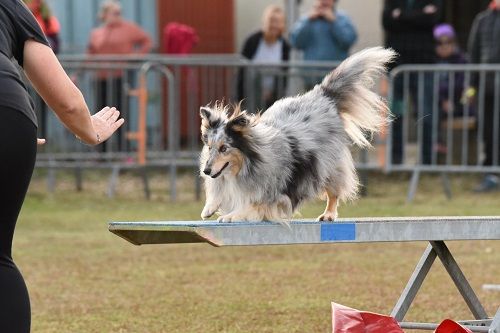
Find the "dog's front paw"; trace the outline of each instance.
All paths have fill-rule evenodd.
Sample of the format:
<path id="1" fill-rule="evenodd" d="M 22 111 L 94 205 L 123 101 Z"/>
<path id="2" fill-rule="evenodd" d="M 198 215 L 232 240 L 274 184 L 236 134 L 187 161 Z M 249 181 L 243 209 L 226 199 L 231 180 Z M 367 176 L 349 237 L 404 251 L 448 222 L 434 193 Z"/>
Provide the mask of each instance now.
<path id="1" fill-rule="evenodd" d="M 215 207 L 212 205 L 206 205 L 203 209 L 201 214 L 201 218 L 204 220 L 209 218 L 214 215 L 217 209 L 217 207 Z"/>
<path id="2" fill-rule="evenodd" d="M 220 222 L 229 222 L 236 221 L 233 218 L 234 215 L 230 214 L 226 214 L 228 215 L 223 215 L 218 218 L 217 221 Z"/>
<path id="3" fill-rule="evenodd" d="M 339 214 L 335 211 L 336 212 L 325 212 L 318 217 L 317 220 L 318 221 L 334 221 L 337 219 L 338 215 Z"/>
<path id="4" fill-rule="evenodd" d="M 225 215 L 220 216 L 218 219 L 219 222 L 235 222 L 258 221 L 263 221 L 264 217 L 260 212 L 254 209 L 244 209 L 246 210 L 234 211 Z"/>
<path id="5" fill-rule="evenodd" d="M 230 214 L 223 215 L 219 217 L 217 221 L 220 222 L 241 222 L 250 221 L 249 217 L 241 214 L 235 213 L 228 213 Z"/>

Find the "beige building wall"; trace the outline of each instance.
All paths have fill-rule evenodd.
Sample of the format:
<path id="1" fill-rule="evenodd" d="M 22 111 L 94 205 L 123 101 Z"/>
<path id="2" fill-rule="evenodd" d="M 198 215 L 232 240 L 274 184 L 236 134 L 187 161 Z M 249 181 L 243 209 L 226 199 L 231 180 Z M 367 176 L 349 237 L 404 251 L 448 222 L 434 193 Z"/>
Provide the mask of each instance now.
<path id="1" fill-rule="evenodd" d="M 358 40 L 351 51 L 356 51 L 371 46 L 383 45 L 383 30 L 381 24 L 381 19 L 383 4 L 383 0 L 340 0 L 338 8 L 346 12 L 351 18 L 358 31 Z M 261 16 L 265 7 L 270 4 L 278 4 L 284 6 L 287 0 L 236 0 L 235 3 L 235 39 L 236 50 L 239 52 L 246 37 L 251 33 L 260 28 L 261 24 Z M 303 0 L 299 10 L 303 14 L 308 12 L 315 0 Z"/>

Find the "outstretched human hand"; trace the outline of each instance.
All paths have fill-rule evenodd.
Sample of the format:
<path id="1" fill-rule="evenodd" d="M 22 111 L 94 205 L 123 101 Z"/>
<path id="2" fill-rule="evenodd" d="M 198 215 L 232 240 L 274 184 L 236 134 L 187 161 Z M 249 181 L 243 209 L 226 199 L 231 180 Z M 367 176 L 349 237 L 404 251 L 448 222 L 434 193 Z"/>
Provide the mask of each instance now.
<path id="1" fill-rule="evenodd" d="M 112 134 L 122 126 L 124 122 L 123 118 L 119 119 L 120 113 L 115 107 L 105 107 L 100 111 L 95 114 L 91 116 L 92 124 L 94 129 L 97 134 L 97 140 L 96 145 L 103 142 L 110 138 Z"/>

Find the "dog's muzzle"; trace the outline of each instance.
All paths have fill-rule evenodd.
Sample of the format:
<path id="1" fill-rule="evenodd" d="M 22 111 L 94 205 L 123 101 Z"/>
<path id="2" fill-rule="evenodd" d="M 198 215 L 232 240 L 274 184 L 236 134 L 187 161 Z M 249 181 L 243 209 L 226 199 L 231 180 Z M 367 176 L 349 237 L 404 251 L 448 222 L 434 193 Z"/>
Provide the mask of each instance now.
<path id="1" fill-rule="evenodd" d="M 223 167 L 222 167 L 220 171 L 210 177 L 212 177 L 214 179 L 221 175 L 221 174 L 224 170 L 229 164 L 229 162 L 226 162 Z M 206 168 L 204 171 L 205 174 L 209 175 L 211 170 Z M 208 173 L 205 171 L 209 171 Z"/>

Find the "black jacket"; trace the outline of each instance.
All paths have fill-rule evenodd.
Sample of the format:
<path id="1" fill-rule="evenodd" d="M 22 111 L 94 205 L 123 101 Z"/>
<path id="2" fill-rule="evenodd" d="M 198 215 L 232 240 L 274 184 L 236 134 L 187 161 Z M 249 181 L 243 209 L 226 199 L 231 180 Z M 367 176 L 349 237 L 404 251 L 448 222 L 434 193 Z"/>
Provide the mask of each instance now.
<path id="1" fill-rule="evenodd" d="M 484 63 L 488 64 L 495 63 L 500 63 L 500 10 L 488 9 L 478 14 L 473 23 L 469 37 L 468 46 L 468 51 L 471 63 Z M 486 75 L 486 93 L 493 93 L 494 87 L 494 76 L 492 73 Z M 472 75 L 472 85 L 478 87 L 478 83 L 479 79 L 477 75 Z"/>
<path id="2" fill-rule="evenodd" d="M 477 15 L 473 23 L 470 34 L 468 43 L 468 47 L 471 63 L 500 63 L 500 10 L 489 9 L 482 12 Z"/>
<path id="3" fill-rule="evenodd" d="M 241 54 L 246 58 L 250 60 L 254 57 L 260 42 L 263 37 L 263 31 L 259 31 L 252 34 L 245 40 Z M 247 97 L 244 92 L 245 73 L 244 69 L 240 69 L 238 74 L 237 85 L 237 100 L 239 101 Z M 288 61 L 290 53 L 290 46 L 287 40 L 281 37 L 282 43 L 282 61 Z M 285 86 L 286 82 L 282 82 L 283 86 Z M 278 84 L 278 80 L 276 80 L 276 84 Z M 277 98 L 280 96 L 274 96 Z"/>
<path id="4" fill-rule="evenodd" d="M 405 0 L 386 0 L 384 7 L 382 20 L 386 35 L 386 40 L 385 45 L 394 49 L 399 55 L 396 65 L 401 64 L 433 63 L 434 59 L 435 49 L 433 34 L 433 28 L 440 21 L 442 10 L 442 0 L 415 0 L 411 1 Z M 433 14 L 426 14 L 422 11 L 426 5 L 433 5 L 437 7 L 437 11 Z M 400 8 L 402 14 L 397 18 L 393 18 L 392 14 L 393 10 Z"/>

